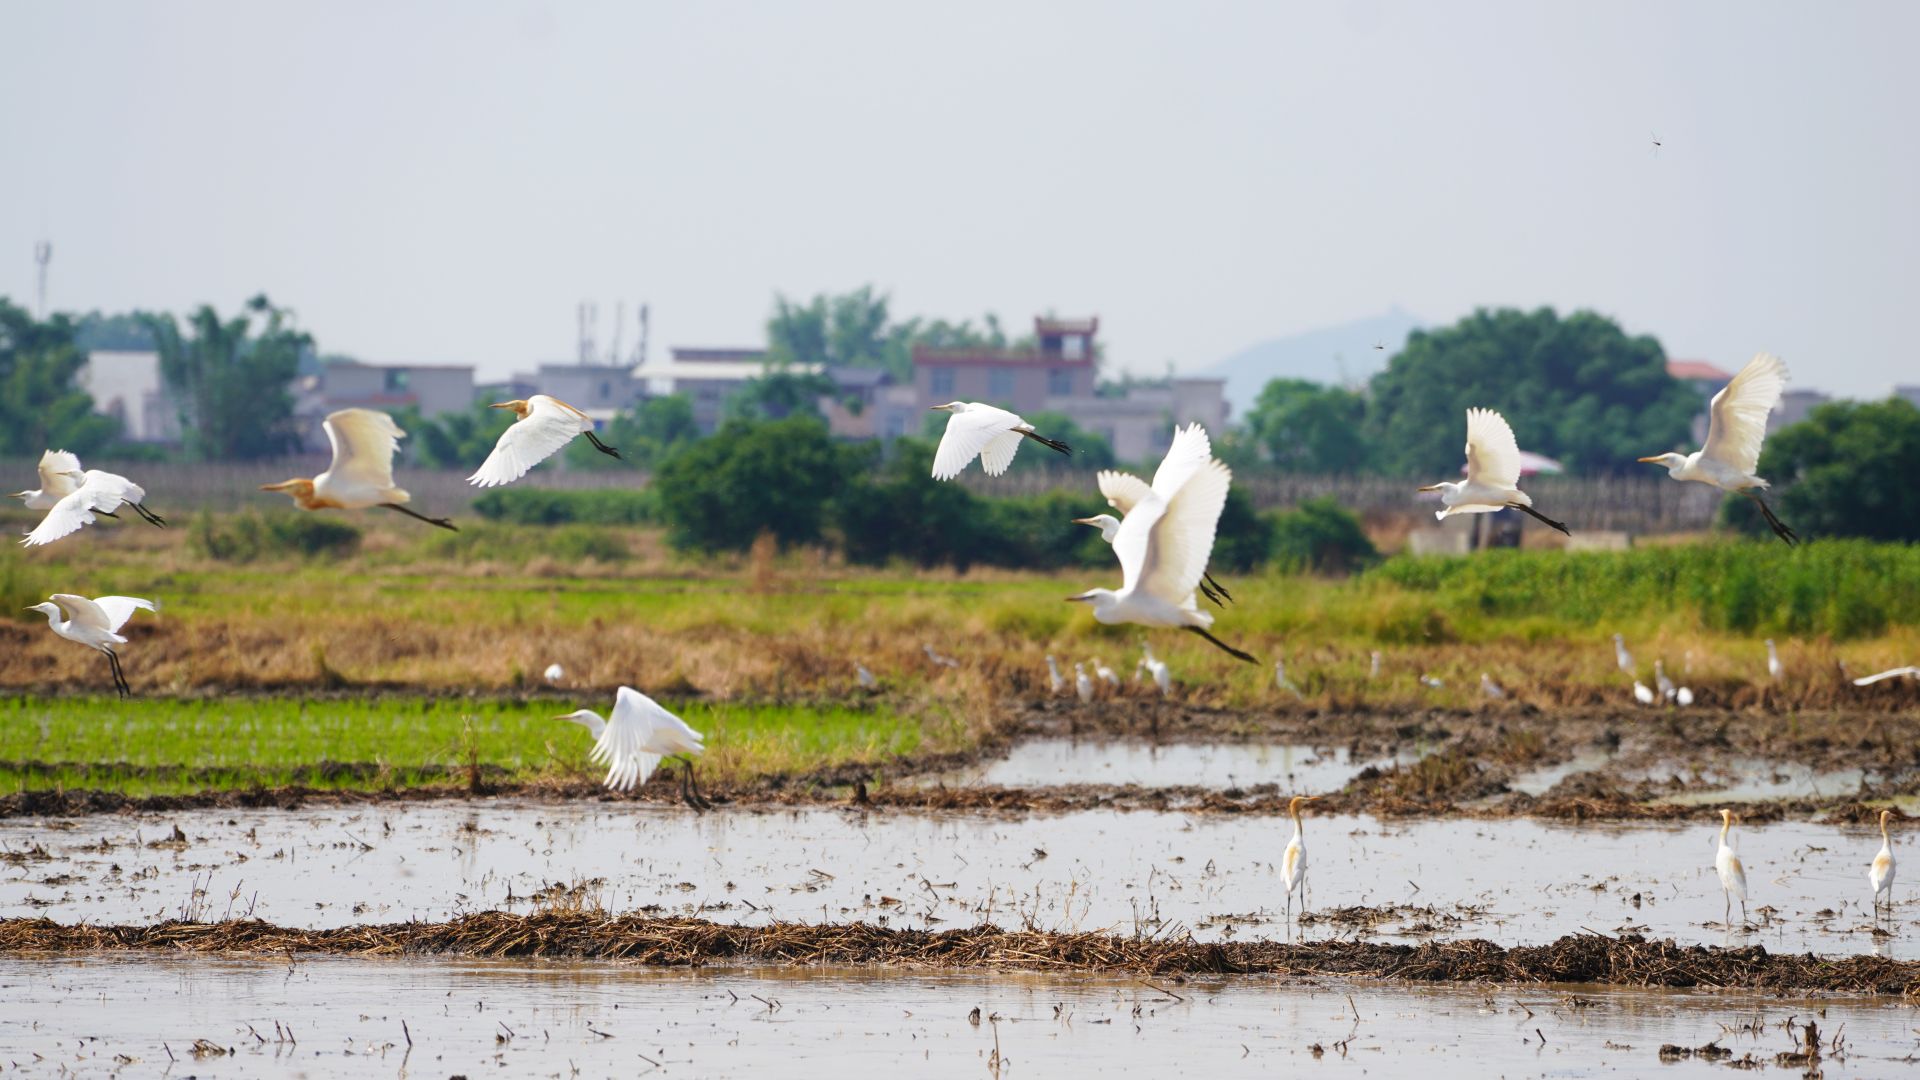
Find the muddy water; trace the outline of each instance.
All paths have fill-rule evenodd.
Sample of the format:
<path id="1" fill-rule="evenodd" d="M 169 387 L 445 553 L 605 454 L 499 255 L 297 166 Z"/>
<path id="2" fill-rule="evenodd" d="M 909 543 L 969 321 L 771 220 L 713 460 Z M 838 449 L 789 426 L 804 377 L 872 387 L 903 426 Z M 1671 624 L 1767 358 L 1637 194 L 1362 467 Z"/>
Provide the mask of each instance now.
<path id="1" fill-rule="evenodd" d="M 871 969 L 658 971 L 613 965 L 326 959 L 299 961 L 0 959 L 0 1056 L 24 1075 L 160 1074 L 210 1077 L 527 1075 L 874 1076 L 1058 1076 L 1117 1066 L 1139 1076 L 1215 1076 L 1325 1069 L 1344 1075 L 1421 1073 L 1432 1077 L 1645 1075 L 1672 1068 L 1694 1075 L 1723 1067 L 1695 1060 L 1665 1067 L 1658 1056 L 1662 1044 L 1717 1045 L 1769 1065 L 1799 1042 L 1797 1023 L 1812 1017 L 1825 1035 L 1843 1034 L 1845 1054 L 1821 1062 L 1827 1077 L 1890 1075 L 1901 1070 L 1916 1044 L 1911 1007 L 1885 1003 L 1578 988 L 1496 990 L 1222 979 L 1153 986 L 1131 979 L 876 971 Z"/>
<path id="2" fill-rule="evenodd" d="M 486 803 L 252 813 L 191 812 L 145 817 L 92 816 L 49 823 L 0 822 L 0 915 L 114 923 L 252 915 L 285 925 L 319 927 L 412 919 L 436 921 L 479 909 L 530 910 L 543 888 L 581 883 L 610 910 L 685 913 L 750 924 L 775 919 L 947 928 L 980 924 L 1125 933 L 1191 931 L 1203 939 L 1367 934 L 1400 941 L 1435 935 L 1482 937 L 1505 944 L 1545 942 L 1584 929 L 1832 954 L 1876 951 L 1911 959 L 1912 905 L 1898 905 L 1892 939 L 1878 940 L 1870 933 L 1866 869 L 1879 840 L 1871 830 L 1786 823 L 1739 830 L 1756 930 L 1729 934 L 1720 926 L 1724 902 L 1711 866 L 1716 829 L 1707 822 L 1682 828 L 1431 819 L 1309 818 L 1309 885 L 1312 907 L 1411 906 L 1364 930 L 1336 923 L 1289 927 L 1277 866 L 1288 834 L 1285 820 L 1162 813 L 1032 815 L 1024 818 L 864 814 L 842 810 L 724 811 L 701 816 L 680 808 L 596 803 L 575 805 Z"/>
<path id="3" fill-rule="evenodd" d="M 1162 744 L 1121 740 L 1035 739 L 1016 744 L 1005 757 L 934 777 L 930 781 L 953 785 L 978 784 L 1023 788 L 1079 784 L 1139 785 L 1146 788 L 1192 786 L 1224 789 L 1274 783 L 1290 793 L 1317 794 L 1338 791 L 1368 766 L 1383 768 L 1419 760 L 1413 751 L 1400 757 L 1356 758 L 1345 748 L 1317 748 L 1306 745 L 1233 744 Z"/>

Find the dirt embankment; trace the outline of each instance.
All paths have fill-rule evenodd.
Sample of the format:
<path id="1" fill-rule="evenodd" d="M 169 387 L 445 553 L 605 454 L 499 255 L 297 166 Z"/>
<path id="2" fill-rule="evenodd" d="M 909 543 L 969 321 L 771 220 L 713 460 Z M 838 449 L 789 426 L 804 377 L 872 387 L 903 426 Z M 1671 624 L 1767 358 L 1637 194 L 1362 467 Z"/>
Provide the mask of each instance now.
<path id="1" fill-rule="evenodd" d="M 1204 974 L 1355 977 L 1492 984 L 1569 983 L 1920 996 L 1920 962 L 1860 956 L 1833 960 L 1769 953 L 1764 947 L 1718 948 L 1595 934 L 1570 935 L 1548 945 L 1504 947 L 1480 939 L 1397 946 L 1353 941 L 1217 943 L 983 928 L 934 932 L 856 924 L 833 926 L 786 923 L 751 928 L 684 918 L 658 918 L 576 910 L 520 915 L 490 911 L 442 923 L 409 923 L 316 930 L 284 928 L 253 920 L 206 923 L 167 922 L 149 926 L 62 925 L 45 919 L 0 920 L 0 954 L 145 951 L 208 954 L 600 958 L 660 966 L 754 963 L 803 964 L 877 964 L 995 970 L 1114 971 L 1168 978 Z"/>

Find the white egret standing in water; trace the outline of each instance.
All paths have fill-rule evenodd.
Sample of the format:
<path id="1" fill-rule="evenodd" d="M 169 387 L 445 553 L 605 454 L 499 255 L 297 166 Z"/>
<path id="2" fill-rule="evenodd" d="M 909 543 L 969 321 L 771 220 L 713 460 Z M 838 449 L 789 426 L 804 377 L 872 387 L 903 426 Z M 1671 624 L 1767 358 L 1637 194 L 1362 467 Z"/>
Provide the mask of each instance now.
<path id="1" fill-rule="evenodd" d="M 1896 867 L 1887 825 L 1893 811 L 1884 808 L 1879 814 L 1879 824 L 1883 839 L 1883 845 L 1872 861 L 1869 870 L 1869 882 L 1872 888 L 1872 899 L 1876 911 L 1884 906 L 1890 920 L 1893 906 L 1891 890 L 1896 877 Z"/>
<path id="2" fill-rule="evenodd" d="M 600 452 L 616 458 L 620 457 L 618 450 L 601 442 L 594 432 L 594 421 L 579 409 L 550 396 L 537 394 L 528 399 L 492 404 L 489 408 L 513 410 L 518 419 L 503 432 L 484 462 L 467 481 L 477 486 L 491 487 L 509 483 L 520 478 L 536 465 L 558 451 L 575 437 L 585 435 Z"/>
<path id="3" fill-rule="evenodd" d="M 1505 691 L 1484 671 L 1480 677 L 1480 684 L 1483 694 L 1490 699 L 1503 699 L 1506 695 Z"/>
<path id="4" fill-rule="evenodd" d="M 544 671 L 543 676 L 546 681 L 551 684 L 558 684 L 565 676 L 565 671 L 561 664 L 556 662 L 549 665 Z"/>
<path id="5" fill-rule="evenodd" d="M 1651 705 L 1655 703 L 1656 697 L 1654 691 L 1636 678 L 1633 683 L 1633 694 L 1636 701 L 1642 705 Z"/>
<path id="6" fill-rule="evenodd" d="M 447 518 L 429 518 L 405 506 L 412 496 L 395 485 L 391 465 L 405 434 L 388 414 L 365 408 L 348 408 L 329 413 L 322 424 L 333 450 L 330 468 L 311 479 L 298 478 L 261 486 L 260 490 L 286 493 L 301 510 L 385 508 L 452 531 L 459 531 Z"/>
<path id="7" fill-rule="evenodd" d="M 1075 685 L 1077 696 L 1082 704 L 1088 704 L 1093 700 L 1095 692 L 1094 682 L 1085 671 L 1084 664 L 1076 662 L 1074 666 L 1075 672 Z"/>
<path id="8" fill-rule="evenodd" d="M 872 691 L 877 689 L 877 680 L 873 673 L 863 664 L 856 663 L 856 681 L 861 690 Z"/>
<path id="9" fill-rule="evenodd" d="M 1049 675 L 1049 689 L 1051 695 L 1058 696 L 1064 692 L 1066 685 L 1066 681 L 1053 655 L 1047 654 L 1046 659 Z"/>
<path id="10" fill-rule="evenodd" d="M 1779 658 L 1774 640 L 1770 638 L 1765 640 L 1765 645 L 1767 653 L 1767 668 L 1770 679 L 1777 681 L 1783 676 L 1783 666 Z"/>
<path id="11" fill-rule="evenodd" d="M 978 456 L 983 469 L 988 476 L 999 476 L 1007 471 L 1023 439 L 1030 439 L 1064 455 L 1071 455 L 1068 444 L 1039 435 L 1030 424 L 1014 413 L 986 404 L 955 401 L 930 407 L 930 411 L 944 411 L 951 415 L 936 451 L 931 475 L 934 480 L 951 480 Z"/>
<path id="12" fill-rule="evenodd" d="M 1731 905 L 1736 898 L 1741 905 L 1743 925 L 1747 918 L 1747 883 L 1743 865 L 1730 841 L 1730 831 L 1734 818 L 1730 809 L 1722 809 L 1723 825 L 1720 835 L 1715 864 L 1726 901 L 1725 919 L 1730 922 Z"/>
<path id="13" fill-rule="evenodd" d="M 1769 482 L 1754 475 L 1766 431 L 1767 418 L 1782 396 L 1787 378 L 1787 367 L 1775 356 L 1760 352 L 1710 401 L 1708 434 L 1702 449 L 1686 455 L 1670 452 L 1637 459 L 1641 462 L 1665 466 L 1674 480 L 1699 482 L 1752 499 L 1776 535 L 1791 547 L 1799 537 L 1779 519 L 1756 491 L 1769 488 Z"/>
<path id="14" fill-rule="evenodd" d="M 1636 675 L 1636 667 L 1633 657 L 1624 644 L 1623 636 L 1618 633 L 1614 633 L 1613 640 L 1617 665 L 1622 672 L 1631 676 Z"/>
<path id="15" fill-rule="evenodd" d="M 1570 535 L 1567 527 L 1533 509 L 1531 497 L 1517 488 L 1522 466 L 1522 459 L 1512 430 L 1500 413 L 1471 407 L 1467 411 L 1466 480 L 1457 482 L 1444 481 L 1418 488 L 1423 492 L 1440 492 L 1444 506 L 1435 516 L 1441 520 L 1458 513 L 1491 513 L 1510 508 L 1521 511 L 1564 534 Z"/>
<path id="16" fill-rule="evenodd" d="M 1291 918 L 1293 897 L 1296 891 L 1300 892 L 1303 914 L 1306 906 L 1305 880 L 1307 865 L 1307 855 L 1303 840 L 1303 829 L 1300 808 L 1304 802 L 1315 800 L 1318 796 L 1294 796 L 1289 801 L 1289 813 L 1293 822 L 1293 834 L 1284 851 L 1282 865 L 1282 875 L 1285 886 L 1287 915 Z"/>
<path id="17" fill-rule="evenodd" d="M 156 605 L 148 600 L 122 596 L 106 596 L 92 599 L 72 594 L 53 594 L 49 601 L 25 609 L 47 614 L 51 628 L 56 635 L 97 650 L 108 658 L 116 690 L 123 699 L 131 693 L 114 646 L 128 642 L 119 632 L 137 610 L 157 611 Z"/>
<path id="18" fill-rule="evenodd" d="M 704 736 L 643 693 L 623 685 L 618 690 L 611 718 L 605 721 L 593 710 L 584 709 L 553 718 L 578 723 L 596 735 L 593 760 L 607 762 L 609 769 L 604 784 L 612 790 L 629 791 L 637 784 L 644 784 L 665 757 L 679 755 L 685 767 L 681 777 L 681 798 L 698 810 L 711 809 L 712 805 L 699 790 L 690 758 L 704 751 Z"/>

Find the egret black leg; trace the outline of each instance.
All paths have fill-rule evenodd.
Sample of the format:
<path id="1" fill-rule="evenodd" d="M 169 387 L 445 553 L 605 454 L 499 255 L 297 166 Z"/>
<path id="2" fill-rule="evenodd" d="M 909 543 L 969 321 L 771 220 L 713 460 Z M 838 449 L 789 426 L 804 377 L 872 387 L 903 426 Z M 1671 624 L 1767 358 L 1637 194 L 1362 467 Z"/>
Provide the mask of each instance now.
<path id="1" fill-rule="evenodd" d="M 1072 451 L 1068 444 L 1042 436 L 1030 430 L 1018 429 L 1021 435 L 1064 455 L 1070 456 Z"/>
<path id="2" fill-rule="evenodd" d="M 1224 603 L 1219 594 L 1209 585 L 1204 577 L 1198 587 L 1200 594 L 1217 606 L 1225 607 Z"/>
<path id="3" fill-rule="evenodd" d="M 134 509 L 150 524 L 160 528 L 166 528 L 166 523 L 164 518 L 149 510 L 140 503 L 131 503 Z"/>
<path id="4" fill-rule="evenodd" d="M 102 649 L 109 661 L 111 673 L 118 696 L 125 698 L 131 695 L 130 685 L 126 681 L 116 654 L 108 649 Z"/>
<path id="5" fill-rule="evenodd" d="M 697 773 L 691 760 L 683 757 L 687 776 L 692 793 L 700 808 L 704 810 L 714 809 L 714 805 L 699 788 L 697 778 Z"/>
<path id="6" fill-rule="evenodd" d="M 1229 591 L 1215 579 L 1211 575 L 1210 571 L 1203 571 L 1202 582 L 1216 592 L 1228 602 L 1233 602 L 1234 599 Z"/>
<path id="7" fill-rule="evenodd" d="M 459 531 L 448 518 L 433 518 L 427 517 L 401 504 L 377 504 L 384 508 L 396 511 L 430 524 L 452 531 Z"/>
<path id="8" fill-rule="evenodd" d="M 1218 648 L 1239 660 L 1250 663 L 1258 662 L 1252 655 L 1228 645 L 1217 638 L 1208 630 L 1200 627 L 1189 626 L 1184 628 L 1200 636 Z"/>
<path id="9" fill-rule="evenodd" d="M 1741 493 L 1753 500 L 1776 535 L 1790 546 L 1796 545 L 1799 539 L 1796 533 L 1782 522 L 1765 502 L 1759 496 L 1749 491 Z"/>
<path id="10" fill-rule="evenodd" d="M 602 453 L 620 459 L 621 455 L 617 449 L 602 442 L 590 429 L 584 433 L 596 449 Z"/>
<path id="11" fill-rule="evenodd" d="M 1509 503 L 1509 507 L 1522 511 L 1554 529 L 1570 536 L 1570 531 L 1565 524 L 1547 517 L 1530 506 L 1517 503 Z"/>

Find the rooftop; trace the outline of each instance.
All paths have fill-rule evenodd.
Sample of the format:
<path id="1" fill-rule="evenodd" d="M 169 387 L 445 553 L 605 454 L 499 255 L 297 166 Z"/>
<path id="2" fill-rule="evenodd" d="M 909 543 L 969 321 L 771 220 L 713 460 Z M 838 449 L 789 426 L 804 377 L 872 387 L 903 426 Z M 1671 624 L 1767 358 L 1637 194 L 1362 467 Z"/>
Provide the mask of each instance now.
<path id="1" fill-rule="evenodd" d="M 1725 382 L 1731 380 L 1733 375 L 1705 361 L 1697 360 L 1669 360 L 1666 366 L 1667 373 L 1675 379 Z"/>
<path id="2" fill-rule="evenodd" d="M 1093 366 L 1094 358 L 1090 355 L 1071 360 L 1057 353 L 1047 353 L 1036 350 L 1010 350 L 979 348 L 944 349 L 915 346 L 912 350 L 912 360 L 915 366 L 931 365 L 940 366 L 1057 366 L 1076 367 Z"/>
<path id="3" fill-rule="evenodd" d="M 767 351 L 763 348 L 676 347 L 669 348 L 670 358 L 674 362 L 723 361 L 737 362 L 750 360 L 761 361 L 767 357 Z"/>
<path id="4" fill-rule="evenodd" d="M 1099 323 L 1098 316 L 1079 319 L 1051 318 L 1037 315 L 1034 320 L 1036 336 L 1075 334 L 1093 335 L 1097 332 Z"/>

